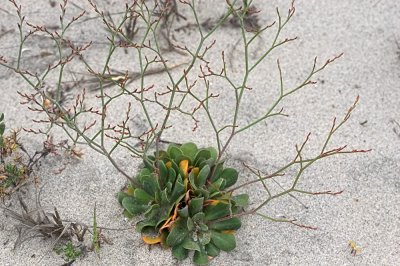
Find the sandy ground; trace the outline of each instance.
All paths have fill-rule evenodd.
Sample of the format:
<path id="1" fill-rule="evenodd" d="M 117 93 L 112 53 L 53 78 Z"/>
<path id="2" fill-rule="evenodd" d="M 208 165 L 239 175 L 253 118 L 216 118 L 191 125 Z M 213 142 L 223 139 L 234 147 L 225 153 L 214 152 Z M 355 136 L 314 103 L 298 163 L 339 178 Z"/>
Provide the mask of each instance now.
<path id="1" fill-rule="evenodd" d="M 296 14 L 283 36 L 288 37 L 299 36 L 299 40 L 277 51 L 251 80 L 253 90 L 245 99 L 241 117 L 245 122 L 264 110 L 276 95 L 278 78 L 275 60 L 279 57 L 287 86 L 298 83 L 311 67 L 314 56 L 321 58 L 321 62 L 344 51 L 344 56 L 317 77 L 317 84 L 287 99 L 282 105 L 289 117 L 274 118 L 260 124 L 232 143 L 227 164 L 240 168 L 242 160 L 264 171 L 271 171 L 291 159 L 295 155 L 294 145 L 302 142 L 308 132 L 312 132 L 309 153 L 318 150 L 334 116 L 341 117 L 359 94 L 361 102 L 347 125 L 335 136 L 331 147 L 347 144 L 350 148 L 372 149 L 371 153 L 337 157 L 322 162 L 305 172 L 301 187 L 315 191 L 328 190 L 345 190 L 340 196 L 297 196 L 306 207 L 289 197 L 274 202 L 263 209 L 263 213 L 276 217 L 294 217 L 304 224 L 315 226 L 319 230 L 307 230 L 286 224 L 271 223 L 255 216 L 243 218 L 243 227 L 237 232 L 237 247 L 235 251 L 221 254 L 210 265 L 395 265 L 400 263 L 400 155 L 398 151 L 400 144 L 400 50 L 395 41 L 400 38 L 400 2 L 384 0 L 349 1 L 305 0 L 296 2 Z M 103 227 L 126 228 L 133 222 L 125 221 L 114 194 L 125 184 L 125 180 L 106 159 L 84 146 L 84 160 L 71 160 L 62 156 L 48 156 L 35 174 L 45 186 L 42 195 L 42 206 L 56 206 L 63 218 L 88 224 L 92 222 L 93 206 L 97 203 L 97 223 Z M 92 251 L 73 265 L 191 265 L 190 259 L 178 263 L 172 258 L 169 250 L 143 245 L 140 235 L 133 230 L 103 232 L 114 244 L 102 246 L 99 259 Z M 35 239 L 24 243 L 20 248 L 13 250 L 13 244 L 17 236 L 12 220 L 0 215 L 1 265 L 60 265 L 65 262 L 53 252 L 48 252 L 51 242 Z M 19 104 L 18 90 L 28 91 L 27 85 L 13 73 L 0 67 L 0 111 L 5 113 L 8 125 L 27 128 L 36 126 L 32 121 L 35 115 Z M 97 19 L 73 26 L 70 38 L 85 41 L 92 40 L 97 43 L 88 55 L 93 64 L 102 64 L 106 47 L 104 30 Z M 2 31 L 15 30 L 1 35 L 0 54 L 12 59 L 16 54 L 18 41 L 15 12 L 11 4 L 4 0 L 0 8 L 0 26 Z M 50 26 L 58 23 L 59 10 L 46 0 L 32 1 L 20 1 L 28 21 Z M 179 123 L 166 134 L 168 139 L 176 142 L 185 138 L 202 145 L 212 145 L 215 141 L 206 123 L 201 123 L 198 131 L 192 134 L 188 123 Z M 48 39 L 27 43 L 24 64 L 39 73 L 56 58 L 50 56 L 41 59 L 29 58 L 32 50 L 53 52 Z M 289 5 L 286 1 L 254 1 L 262 10 L 261 21 L 266 24 L 275 18 L 274 8 L 279 5 L 284 15 Z M 238 33 L 235 29 L 226 29 L 216 34 L 217 46 L 232 50 L 232 58 L 240 58 L 241 52 L 232 48 Z M 201 1 L 200 19 L 205 19 L 224 10 L 220 1 Z M 30 150 L 38 149 L 43 141 L 43 137 L 23 133 L 20 138 Z M 265 196 L 262 187 L 254 186 L 244 190 L 250 194 L 253 207 Z M 230 109 L 226 107 L 232 99 L 227 96 L 217 108 L 216 117 L 222 122 L 229 114 Z M 133 173 L 140 162 L 122 154 L 116 160 Z M 106 1 L 96 1 L 111 12 L 124 6 L 122 0 Z M 348 247 L 348 240 L 354 240 L 363 250 L 358 256 L 352 256 Z M 129 58 L 121 52 L 112 66 L 130 65 Z M 34 198 L 34 188 L 23 188 L 23 197 L 30 203 Z M 270 35 L 256 42 L 256 50 L 263 48 Z M 14 196 L 5 202 L 13 208 L 19 210 Z M 71 4 L 68 15 L 79 13 L 79 8 Z M 185 42 L 190 42 L 192 37 L 186 33 L 178 37 Z M 248 172 L 243 171 L 242 181 L 253 179 Z M 240 74 L 240 65 L 233 65 L 232 72 Z M 69 1 L 89 10 L 88 4 Z M 219 58 L 219 53 L 211 51 L 210 58 Z M 55 139 L 63 139 L 58 130 L 54 132 Z M 65 169 L 59 175 L 57 171 L 65 165 Z M 159 81 L 159 76 L 151 76 L 155 81 Z M 132 122 L 141 120 L 136 115 Z"/>

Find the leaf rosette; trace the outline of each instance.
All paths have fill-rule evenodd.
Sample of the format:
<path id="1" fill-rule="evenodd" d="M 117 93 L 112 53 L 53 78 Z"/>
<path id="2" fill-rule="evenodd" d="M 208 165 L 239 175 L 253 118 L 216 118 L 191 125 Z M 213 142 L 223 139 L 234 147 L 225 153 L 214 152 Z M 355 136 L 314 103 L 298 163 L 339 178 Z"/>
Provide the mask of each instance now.
<path id="1" fill-rule="evenodd" d="M 236 246 L 234 232 L 241 227 L 241 221 L 233 215 L 240 212 L 248 203 L 248 194 L 234 196 L 225 190 L 235 184 L 238 178 L 238 172 L 232 168 L 223 168 L 224 161 L 217 161 L 218 153 L 214 148 L 199 148 L 193 143 L 186 143 L 180 146 L 172 144 L 168 146 L 167 150 L 162 150 L 152 156 L 144 157 L 144 166 L 135 178 L 135 186 L 130 184 L 118 194 L 118 199 L 123 208 L 125 216 L 132 217 L 142 214 L 143 218 L 136 226 L 137 230 L 142 233 L 142 238 L 146 244 L 160 244 L 167 247 L 171 247 L 173 256 L 181 260 L 187 258 L 190 251 L 194 251 L 193 262 L 198 265 L 204 265 L 208 264 L 209 257 L 216 257 L 221 251 L 232 251 Z"/>

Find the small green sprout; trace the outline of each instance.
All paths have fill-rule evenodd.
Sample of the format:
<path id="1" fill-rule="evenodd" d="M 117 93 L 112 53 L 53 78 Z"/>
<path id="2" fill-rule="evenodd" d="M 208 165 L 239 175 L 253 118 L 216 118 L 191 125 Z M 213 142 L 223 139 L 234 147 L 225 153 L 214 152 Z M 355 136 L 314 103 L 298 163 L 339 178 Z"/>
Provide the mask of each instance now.
<path id="1" fill-rule="evenodd" d="M 99 232 L 97 227 L 96 214 L 96 203 L 95 203 L 93 215 L 93 230 L 92 245 L 92 249 L 93 249 L 95 253 L 99 255 L 100 249 L 100 243 Z"/>
<path id="2" fill-rule="evenodd" d="M 80 257 L 82 254 L 82 252 L 80 248 L 76 246 L 70 241 L 67 242 L 67 243 L 59 247 L 54 249 L 57 254 L 62 256 L 65 261 L 68 262 L 73 261 Z"/>

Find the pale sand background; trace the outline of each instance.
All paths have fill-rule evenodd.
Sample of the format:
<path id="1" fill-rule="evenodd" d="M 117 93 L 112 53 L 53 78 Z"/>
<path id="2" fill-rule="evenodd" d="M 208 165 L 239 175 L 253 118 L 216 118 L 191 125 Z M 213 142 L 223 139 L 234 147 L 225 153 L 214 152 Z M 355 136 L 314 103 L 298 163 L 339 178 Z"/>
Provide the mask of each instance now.
<path id="1" fill-rule="evenodd" d="M 341 196 L 299 197 L 308 209 L 289 198 L 276 201 L 263 211 L 269 215 L 295 217 L 303 223 L 319 227 L 316 231 L 302 229 L 288 225 L 267 222 L 258 217 L 248 217 L 243 220 L 243 228 L 237 232 L 237 249 L 230 253 L 223 253 L 213 261 L 211 265 L 394 265 L 400 263 L 400 168 L 399 137 L 400 128 L 394 121 L 400 122 L 400 63 L 396 38 L 400 40 L 400 2 L 385 0 L 346 1 L 342 0 L 303 0 L 296 3 L 297 13 L 283 36 L 299 36 L 300 40 L 278 51 L 252 80 L 254 90 L 246 100 L 246 105 L 242 114 L 244 118 L 264 108 L 276 91 L 277 74 L 275 62 L 277 55 L 281 59 L 287 84 L 296 84 L 307 72 L 315 55 L 324 60 L 343 51 L 344 57 L 318 76 L 319 84 L 288 99 L 283 105 L 290 117 L 273 119 L 256 127 L 247 133 L 246 138 L 232 143 L 228 164 L 240 167 L 240 161 L 244 160 L 265 171 L 272 170 L 293 157 L 295 144 L 301 142 L 309 131 L 313 132 L 309 151 L 317 149 L 330 126 L 331 119 L 335 116 L 342 117 L 357 95 L 361 97 L 360 103 L 352 118 L 333 140 L 335 145 L 348 144 L 352 148 L 373 148 L 369 154 L 334 158 L 317 165 L 305 173 L 303 187 L 314 190 L 346 190 Z M 43 162 L 38 174 L 45 185 L 42 198 L 44 206 L 56 206 L 64 218 L 90 223 L 94 202 L 98 202 L 98 225 L 118 228 L 128 226 L 114 197 L 125 181 L 104 158 L 85 148 L 85 159 L 79 162 L 73 162 L 59 175 L 53 173 L 67 161 L 60 157 L 49 157 Z M 156 247 L 150 249 L 142 244 L 139 234 L 133 231 L 105 233 L 115 244 L 102 246 L 100 260 L 92 252 L 75 265 L 190 265 L 190 259 L 178 264 L 169 253 Z M 39 261 L 49 248 L 49 243 L 38 239 L 27 242 L 20 248 L 12 251 L 13 243 L 17 236 L 11 221 L 2 215 L 0 219 L 1 265 L 61 265 L 64 261 L 52 252 Z M 32 127 L 32 114 L 18 104 L 20 100 L 16 90 L 26 91 L 27 87 L 19 78 L 1 68 L 0 111 L 6 114 L 7 124 L 16 127 Z M 28 20 L 47 25 L 58 24 L 59 9 L 50 7 L 48 0 L 33 1 L 23 0 L 22 4 Z M 84 26 L 75 26 L 72 30 L 74 39 L 92 40 L 105 43 L 104 32 L 92 21 Z M 12 7 L 6 0 L 1 0 L 0 25 L 3 30 L 16 29 L 17 20 Z M 274 8 L 279 5 L 284 15 L 288 7 L 287 1 L 259 1 L 254 1 L 263 11 L 262 22 L 270 22 L 274 17 Z M 17 49 L 17 34 L 4 35 L 0 40 L 0 54 L 13 58 Z M 222 11 L 222 1 L 201 1 L 200 18 L 206 18 Z M 189 134 L 190 139 L 202 145 L 213 145 L 212 135 L 201 127 L 197 134 Z M 230 29 L 219 33 L 217 45 L 232 44 L 238 31 Z M 24 134 L 22 139 L 30 149 L 40 148 L 43 138 Z M 170 140 L 180 140 L 191 130 L 179 125 L 167 135 Z M 31 69 L 39 71 L 54 59 L 49 57 L 44 60 L 28 60 Z M 364 251 L 356 257 L 351 256 L 346 243 L 353 239 Z M 100 7 L 107 6 L 108 10 L 119 10 L 124 1 L 111 0 L 108 5 L 103 1 L 98 1 Z M 90 54 L 95 62 L 103 56 L 106 45 L 97 45 Z M 261 188 L 253 187 L 247 190 L 253 203 L 263 196 Z M 126 157 L 119 157 L 126 167 L 134 170 L 138 163 Z M 47 50 L 48 42 L 30 42 L 27 47 Z M 218 115 L 222 121 L 229 110 L 220 104 Z M 124 65 L 129 63 L 122 53 L 117 64 Z M 29 189 L 25 196 L 28 201 L 34 198 L 34 191 Z M 70 14 L 77 14 L 80 10 L 70 5 Z M 88 4 L 70 0 L 87 9 Z M 251 178 L 248 173 L 243 173 L 242 179 Z M 187 39 L 191 37 L 183 34 L 180 38 Z M 12 207 L 19 207 L 13 199 Z"/>

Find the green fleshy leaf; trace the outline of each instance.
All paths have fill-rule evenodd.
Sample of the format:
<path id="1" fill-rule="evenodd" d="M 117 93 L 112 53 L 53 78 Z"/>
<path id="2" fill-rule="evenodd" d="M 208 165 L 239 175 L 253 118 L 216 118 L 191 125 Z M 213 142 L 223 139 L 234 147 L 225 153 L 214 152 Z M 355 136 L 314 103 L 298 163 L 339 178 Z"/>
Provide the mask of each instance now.
<path id="1" fill-rule="evenodd" d="M 196 182 L 197 187 L 201 188 L 202 187 L 206 184 L 207 178 L 210 172 L 210 167 L 211 166 L 207 165 L 203 167 L 202 167 L 197 177 L 197 184 Z"/>
<path id="2" fill-rule="evenodd" d="M 167 148 L 167 151 L 166 151 L 169 155 L 170 153 L 171 148 L 176 147 L 174 148 L 179 148 L 179 145 L 174 143 L 170 143 Z"/>
<path id="3" fill-rule="evenodd" d="M 156 193 L 160 193 L 161 190 L 157 181 L 157 177 L 153 174 L 149 176 L 142 176 L 141 178 L 142 182 L 141 182 L 143 186 L 143 190 L 153 197 L 157 196 Z"/>
<path id="4" fill-rule="evenodd" d="M 119 203 L 122 204 L 122 200 L 129 195 L 125 194 L 127 193 L 122 192 L 118 192 L 117 194 L 117 198 Z"/>
<path id="5" fill-rule="evenodd" d="M 178 156 L 182 156 L 183 154 L 181 149 L 176 146 L 171 146 L 171 144 L 168 148 L 168 151 L 167 151 L 171 159 L 176 161 L 176 159 Z"/>
<path id="6" fill-rule="evenodd" d="M 209 158 L 209 159 L 201 161 L 200 160 L 198 165 L 200 169 L 201 169 L 206 166 L 209 166 L 210 167 L 214 165 L 215 164 L 215 160 L 213 158 Z"/>
<path id="7" fill-rule="evenodd" d="M 193 163 L 195 158 L 195 157 L 197 153 L 198 149 L 196 145 L 196 144 L 190 142 L 188 143 L 183 144 L 180 148 L 184 155 L 185 155 L 190 158 Z"/>
<path id="8" fill-rule="evenodd" d="M 200 165 L 205 165 L 202 163 L 206 161 L 206 159 L 202 158 L 201 158 L 194 163 L 195 166 L 200 168 Z"/>
<path id="9" fill-rule="evenodd" d="M 171 169 L 168 169 L 169 173 L 168 177 L 168 181 L 172 184 L 174 184 L 176 180 L 177 174 L 177 173 L 173 168 L 169 168 Z"/>
<path id="10" fill-rule="evenodd" d="M 155 195 L 154 196 L 154 201 L 156 202 L 160 202 L 161 200 L 161 191 L 156 191 Z"/>
<path id="11" fill-rule="evenodd" d="M 182 243 L 184 239 L 188 236 L 189 232 L 187 228 L 187 223 L 186 219 L 182 219 L 180 216 L 174 223 L 172 227 L 172 229 L 166 240 L 167 245 L 171 247 L 177 246 L 178 245 Z"/>
<path id="12" fill-rule="evenodd" d="M 140 202 L 146 204 L 153 200 L 154 200 L 154 198 L 146 192 L 143 190 L 139 188 L 136 188 L 134 192 L 134 197 Z"/>
<path id="13" fill-rule="evenodd" d="M 227 252 L 231 251 L 236 247 L 236 243 L 234 235 L 215 231 L 213 230 L 211 233 L 211 240 L 214 245 L 218 248 L 224 251 L 228 251 Z"/>
<path id="14" fill-rule="evenodd" d="M 225 168 L 222 173 L 220 178 L 224 179 L 226 181 L 225 185 L 220 189 L 224 189 L 229 187 L 233 185 L 237 182 L 238 177 L 238 173 L 236 169 L 230 168 Z"/>
<path id="15" fill-rule="evenodd" d="M 213 167 L 215 167 L 215 171 L 214 169 L 212 169 L 213 173 L 213 177 L 212 175 L 210 179 L 212 183 L 213 182 L 214 182 L 219 179 L 222 173 L 223 169 L 223 163 L 219 163 Z"/>
<path id="16" fill-rule="evenodd" d="M 210 198 L 210 192 L 208 190 L 200 188 L 199 188 L 194 191 L 198 198 L 199 197 L 203 197 L 207 199 L 208 198 Z"/>
<path id="17" fill-rule="evenodd" d="M 166 243 L 166 239 L 169 233 L 167 230 L 163 230 L 161 233 L 161 244 L 162 248 L 166 249 L 169 248 Z"/>
<path id="18" fill-rule="evenodd" d="M 156 157 L 160 160 L 167 160 L 168 156 L 169 157 L 167 152 L 163 150 L 159 150 L 158 158 L 156 155 L 156 151 L 154 154 L 155 159 Z"/>
<path id="19" fill-rule="evenodd" d="M 157 228 L 162 222 L 163 222 L 167 220 L 170 215 L 170 214 L 174 207 L 174 203 L 169 201 L 166 189 L 163 192 L 162 190 L 161 197 L 160 208 L 158 216 L 158 220 L 159 219 L 156 225 Z"/>
<path id="20" fill-rule="evenodd" d="M 183 175 L 179 174 L 178 173 L 176 180 L 176 182 L 178 182 L 182 184 L 183 184 L 184 180 L 183 182 L 184 178 L 183 180 Z"/>
<path id="21" fill-rule="evenodd" d="M 240 208 L 234 205 L 232 207 L 232 214 L 237 214 L 243 211 L 243 208 L 240 207 Z"/>
<path id="22" fill-rule="evenodd" d="M 166 187 L 168 194 L 171 194 L 172 190 L 172 183 L 171 182 L 167 182 Z"/>
<path id="23" fill-rule="evenodd" d="M 203 223 L 201 223 L 200 226 L 200 230 L 203 232 L 207 232 L 209 230 L 208 226 Z"/>
<path id="24" fill-rule="evenodd" d="M 211 157 L 215 162 L 217 159 L 218 155 L 218 151 L 213 147 L 209 147 L 205 149 L 208 150 L 210 153 Z"/>
<path id="25" fill-rule="evenodd" d="M 126 218 L 131 219 L 135 216 L 130 213 L 125 209 L 124 208 L 123 214 Z"/>
<path id="26" fill-rule="evenodd" d="M 208 265 L 208 263 L 209 263 L 207 254 L 205 252 L 195 251 L 193 258 L 193 263 L 197 265 Z"/>
<path id="27" fill-rule="evenodd" d="M 168 198 L 168 196 L 167 189 L 164 189 L 161 193 L 161 202 L 160 200 L 161 205 L 165 205 L 169 206 L 171 205 L 171 201 Z"/>
<path id="28" fill-rule="evenodd" d="M 208 205 L 204 210 L 205 215 L 205 219 L 208 221 L 210 221 L 224 217 L 230 215 L 231 211 L 230 210 L 230 204 L 219 202 L 218 204 L 214 205 Z"/>
<path id="29" fill-rule="evenodd" d="M 189 238 L 187 238 L 183 241 L 182 245 L 185 249 L 189 250 L 193 250 L 200 251 L 200 247 L 198 243 Z"/>
<path id="30" fill-rule="evenodd" d="M 182 155 L 177 156 L 176 159 L 175 159 L 178 164 L 180 164 L 178 163 L 184 160 L 188 160 L 190 166 L 192 164 L 191 159 L 187 156 L 182 154 Z"/>
<path id="31" fill-rule="evenodd" d="M 181 180 L 177 180 L 177 182 L 176 182 L 170 197 L 170 201 L 173 202 L 175 202 L 185 194 L 185 189 L 184 185 L 179 181 Z"/>
<path id="32" fill-rule="evenodd" d="M 210 194 L 214 194 L 216 192 L 220 192 L 222 186 L 225 181 L 224 179 L 220 178 L 219 179 L 208 186 L 208 192 L 209 190 Z"/>
<path id="33" fill-rule="evenodd" d="M 158 222 L 154 219 L 146 219 L 141 221 L 136 224 L 136 231 L 141 232 L 143 229 L 148 228 L 155 228 L 155 227 L 157 223 Z"/>
<path id="34" fill-rule="evenodd" d="M 194 198 L 190 200 L 188 206 L 189 204 L 189 212 L 190 216 L 193 216 L 199 212 L 203 209 L 204 198 L 202 197 L 200 198 Z"/>
<path id="35" fill-rule="evenodd" d="M 183 175 L 183 172 L 182 171 L 176 162 L 172 160 L 173 161 L 170 161 L 172 165 L 172 169 L 174 170 L 176 174 L 175 175 L 175 180 L 177 175 L 178 177 L 178 173 L 179 174 Z"/>
<path id="36" fill-rule="evenodd" d="M 1 113 L 0 116 L 0 122 L 4 120 L 4 113 Z"/>
<path id="37" fill-rule="evenodd" d="M 185 249 L 182 245 L 172 246 L 172 253 L 173 257 L 174 257 L 179 260 L 183 260 L 187 258 L 189 253 L 187 249 Z"/>
<path id="38" fill-rule="evenodd" d="M 205 218 L 205 214 L 202 212 L 198 212 L 200 213 L 196 213 L 195 216 L 194 214 L 192 218 L 194 222 L 194 223 L 199 224 L 205 223 L 204 222 Z"/>
<path id="39" fill-rule="evenodd" d="M 186 218 L 190 217 L 189 216 L 189 210 L 188 206 L 183 207 L 185 208 L 179 209 L 178 210 L 179 217 Z"/>
<path id="40" fill-rule="evenodd" d="M 158 162 L 159 172 L 159 185 L 162 190 L 165 186 L 169 178 L 169 171 L 165 165 L 163 161 L 159 160 Z"/>
<path id="41" fill-rule="evenodd" d="M 207 231 L 204 231 L 199 234 L 198 239 L 201 245 L 203 245 L 203 246 L 208 244 L 209 242 L 210 244 L 211 237 L 211 233 L 208 229 Z"/>
<path id="42" fill-rule="evenodd" d="M 139 173 L 139 176 L 138 174 L 137 179 L 140 184 L 144 184 L 143 183 L 151 174 L 152 173 L 144 175 L 143 173 L 143 175 Z"/>
<path id="43" fill-rule="evenodd" d="M 152 174 L 152 170 L 151 172 L 148 168 L 144 168 L 142 169 L 141 169 L 138 176 L 139 180 L 140 180 L 142 176 L 150 176 Z"/>
<path id="44" fill-rule="evenodd" d="M 187 228 L 189 231 L 193 231 L 194 229 L 194 225 L 195 227 L 193 220 L 189 217 L 188 216 L 187 223 Z"/>
<path id="45" fill-rule="evenodd" d="M 210 151 L 209 151 L 205 149 L 200 149 L 197 153 L 195 157 L 195 160 L 194 165 L 198 166 L 200 162 L 198 161 L 202 160 L 206 160 L 210 158 L 211 158 L 211 154 Z"/>
<path id="46" fill-rule="evenodd" d="M 237 207 L 244 207 L 248 205 L 249 203 L 249 195 L 247 194 L 241 194 L 239 195 L 233 196 L 232 199 Z"/>
<path id="47" fill-rule="evenodd" d="M 195 190 L 199 189 L 198 188 L 196 183 L 198 182 L 196 182 L 197 176 L 196 178 L 193 172 L 190 172 L 188 176 L 191 187 Z"/>
<path id="48" fill-rule="evenodd" d="M 136 224 L 136 230 L 140 232 L 145 228 L 148 227 L 156 227 L 157 224 L 162 222 L 162 221 L 166 220 L 166 217 L 161 218 L 160 213 L 160 206 L 157 204 L 153 204 L 150 208 L 149 207 L 145 213 L 144 212 L 145 219 L 141 221 Z"/>
<path id="49" fill-rule="evenodd" d="M 241 226 L 241 221 L 237 218 L 230 218 L 230 219 L 222 221 L 215 223 L 211 223 L 209 226 L 210 229 L 222 231 L 225 230 L 236 230 L 240 228 Z"/>
<path id="50" fill-rule="evenodd" d="M 216 198 L 221 196 L 223 194 L 219 191 L 215 192 L 211 194 L 210 194 L 209 198 L 212 199 Z"/>
<path id="51" fill-rule="evenodd" d="M 148 209 L 148 205 L 143 203 L 132 197 L 125 197 L 122 201 L 122 203 L 121 203 L 125 210 L 126 210 L 132 215 L 142 213 Z"/>
<path id="52" fill-rule="evenodd" d="M 149 207 L 151 208 L 149 208 L 144 212 L 144 216 L 148 219 L 154 218 L 154 217 L 158 216 L 160 207 L 159 204 L 154 204 Z"/>
<path id="53" fill-rule="evenodd" d="M 213 243 L 210 243 L 206 245 L 205 248 L 208 256 L 215 257 L 219 255 L 220 251 L 220 249 L 216 247 Z"/>

